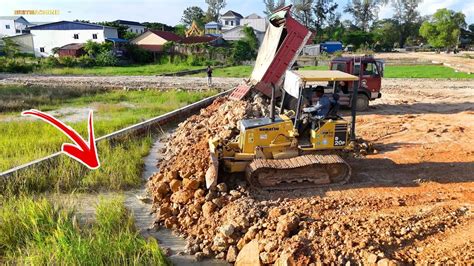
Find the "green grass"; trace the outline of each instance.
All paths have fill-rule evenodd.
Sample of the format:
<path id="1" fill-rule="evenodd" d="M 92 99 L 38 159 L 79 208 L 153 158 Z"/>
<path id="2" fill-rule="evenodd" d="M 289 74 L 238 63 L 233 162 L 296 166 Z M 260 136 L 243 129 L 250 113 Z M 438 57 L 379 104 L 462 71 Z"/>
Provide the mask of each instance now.
<path id="1" fill-rule="evenodd" d="M 72 210 L 51 202 L 43 197 L 36 197 L 21 196 L 3 200 L 0 204 L 0 260 L 1 264 L 24 265 L 151 265 L 165 265 L 169 264 L 161 252 L 156 240 L 151 238 L 147 240 L 140 236 L 134 226 L 133 216 L 125 209 L 123 198 L 115 198 L 107 200 L 102 199 L 97 206 L 95 221 L 91 224 L 80 224 L 77 219 L 76 212 Z"/>
<path id="2" fill-rule="evenodd" d="M 66 97 L 36 104 L 28 103 L 23 109 L 34 108 L 44 111 L 56 109 L 66 106 L 80 108 L 95 108 L 94 119 L 95 136 L 99 137 L 125 127 L 176 109 L 217 93 L 213 91 L 197 92 L 175 91 L 177 90 L 163 92 L 152 90 L 147 91 L 114 91 L 91 94 L 81 97 Z M 53 153 L 59 151 L 62 143 L 71 141 L 54 127 L 36 119 L 31 120 L 21 119 L 19 111 L 0 113 L 0 164 L 0 171 L 4 170 Z M 72 123 L 65 122 L 74 128 L 84 137 L 87 132 L 87 124 L 84 116 L 84 121 Z M 0 87 L 0 94 L 3 98 L 5 95 L 22 94 L 25 90 L 19 87 L 17 91 L 9 89 L 10 93 L 1 93 L 4 88 Z M 21 97 L 17 95 L 15 101 L 21 101 Z M 45 93 L 52 93 L 48 89 Z M 26 98 L 31 97 L 27 93 Z"/>
<path id="3" fill-rule="evenodd" d="M 445 66 L 439 65 L 426 65 L 404 66 L 397 66 L 387 65 L 385 68 L 384 78 L 451 78 L 470 79 L 474 78 L 474 75 L 461 72 L 457 72 L 453 69 Z"/>
<path id="4" fill-rule="evenodd" d="M 192 70 L 206 68 L 202 66 L 191 66 L 183 64 L 149 64 L 147 65 L 133 65 L 127 66 L 105 67 L 94 67 L 86 68 L 74 67 L 70 68 L 66 67 L 62 68 L 49 68 L 38 70 L 35 72 L 41 74 L 64 75 L 107 75 L 111 76 L 118 75 L 158 75 L 166 73 L 170 73 L 188 70 Z"/>

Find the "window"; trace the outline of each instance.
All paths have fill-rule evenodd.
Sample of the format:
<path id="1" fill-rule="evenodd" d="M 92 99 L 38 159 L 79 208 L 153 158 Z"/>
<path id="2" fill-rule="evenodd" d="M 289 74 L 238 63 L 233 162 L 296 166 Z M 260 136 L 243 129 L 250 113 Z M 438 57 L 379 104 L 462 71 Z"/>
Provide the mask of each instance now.
<path id="1" fill-rule="evenodd" d="M 16 33 L 21 33 L 21 30 L 17 29 L 16 28 Z"/>
<path id="2" fill-rule="evenodd" d="M 136 29 L 136 33 L 140 32 L 138 31 L 140 30 Z"/>
<path id="3" fill-rule="evenodd" d="M 10 29 L 10 25 L 5 25 L 6 29 Z"/>
<path id="4" fill-rule="evenodd" d="M 44 53 L 45 52 L 45 48 L 44 47 L 40 47 L 40 52 Z"/>
<path id="5" fill-rule="evenodd" d="M 374 63 L 365 63 L 367 64 L 363 64 L 364 71 L 363 74 L 366 75 L 370 75 L 370 76 L 374 75 L 378 75 L 377 69 Z"/>
<path id="6" fill-rule="evenodd" d="M 92 34 L 92 38 L 95 39 L 97 39 L 97 34 Z"/>
<path id="7" fill-rule="evenodd" d="M 79 39 L 79 34 L 74 34 L 73 38 L 75 39 Z"/>
<path id="8" fill-rule="evenodd" d="M 234 21 L 229 21 L 231 22 L 231 26 L 234 26 Z"/>
<path id="9" fill-rule="evenodd" d="M 338 70 L 344 72 L 346 71 L 346 64 L 344 63 L 334 63 L 336 64 L 332 64 L 331 69 L 332 70 Z"/>
<path id="10" fill-rule="evenodd" d="M 225 23 L 225 25 L 229 25 L 229 21 L 226 20 Z"/>

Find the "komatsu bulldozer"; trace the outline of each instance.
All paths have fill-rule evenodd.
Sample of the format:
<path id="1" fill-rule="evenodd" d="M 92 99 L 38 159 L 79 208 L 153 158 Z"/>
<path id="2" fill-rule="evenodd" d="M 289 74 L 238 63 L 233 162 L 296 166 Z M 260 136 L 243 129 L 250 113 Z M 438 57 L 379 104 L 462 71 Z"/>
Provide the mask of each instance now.
<path id="1" fill-rule="evenodd" d="M 206 174 L 206 184 L 208 188 L 216 186 L 218 177 L 219 169 L 229 173 L 244 172 L 248 181 L 252 187 L 271 190 L 278 189 L 294 189 L 316 187 L 337 183 L 344 183 L 349 180 L 351 173 L 351 168 L 336 152 L 347 148 L 350 142 L 350 123 L 337 114 L 338 103 L 334 99 L 329 113 L 324 117 L 315 117 L 304 108 L 305 101 L 315 97 L 310 92 L 314 89 L 309 83 L 320 82 L 328 82 L 334 85 L 325 87 L 334 95 L 335 85 L 338 81 L 356 81 L 359 77 L 335 70 L 326 70 L 294 71 L 290 70 L 285 73 L 285 80 L 280 92 L 279 114 L 276 114 L 276 87 L 272 88 L 270 116 L 259 118 L 241 120 L 239 126 L 240 133 L 236 142 L 214 138 L 209 140 L 211 165 Z M 284 106 L 285 98 L 291 96 L 297 99 L 296 109 L 292 110 L 285 110 Z"/>

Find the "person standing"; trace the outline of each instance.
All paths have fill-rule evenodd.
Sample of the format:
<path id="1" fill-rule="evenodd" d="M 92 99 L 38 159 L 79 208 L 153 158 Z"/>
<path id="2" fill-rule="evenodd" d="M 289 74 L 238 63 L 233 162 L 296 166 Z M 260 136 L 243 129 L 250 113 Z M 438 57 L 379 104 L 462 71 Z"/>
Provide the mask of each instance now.
<path id="1" fill-rule="evenodd" d="M 211 67 L 211 66 L 208 65 L 207 68 L 206 73 L 207 71 L 208 82 L 208 86 L 211 87 L 212 85 L 212 71 L 213 71 Z"/>

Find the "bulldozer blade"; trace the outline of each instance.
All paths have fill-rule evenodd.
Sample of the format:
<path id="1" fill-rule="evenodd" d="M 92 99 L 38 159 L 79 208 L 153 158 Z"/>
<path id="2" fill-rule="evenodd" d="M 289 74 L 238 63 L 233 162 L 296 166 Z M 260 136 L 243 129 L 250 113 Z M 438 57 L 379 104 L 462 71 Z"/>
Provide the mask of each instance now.
<path id="1" fill-rule="evenodd" d="M 217 185 L 218 177 L 219 162 L 217 157 L 215 153 L 211 152 L 210 157 L 210 166 L 206 172 L 205 178 L 206 182 L 206 188 L 209 189 L 212 187 L 214 187 Z"/>

